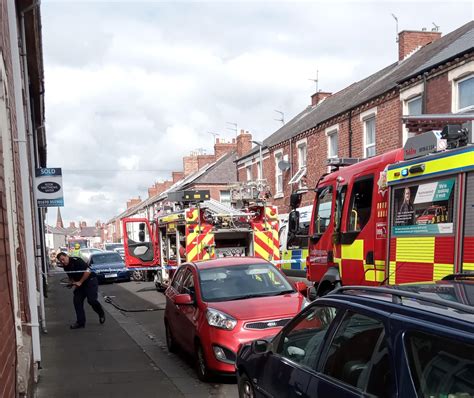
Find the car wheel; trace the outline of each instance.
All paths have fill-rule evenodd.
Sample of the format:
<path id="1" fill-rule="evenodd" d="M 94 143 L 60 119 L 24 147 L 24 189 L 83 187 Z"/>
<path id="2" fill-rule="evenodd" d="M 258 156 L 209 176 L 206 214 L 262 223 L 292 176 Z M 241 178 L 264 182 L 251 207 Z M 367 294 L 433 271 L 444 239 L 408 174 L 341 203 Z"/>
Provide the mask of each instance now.
<path id="1" fill-rule="evenodd" d="M 166 341 L 167 347 L 169 352 L 172 353 L 176 352 L 177 346 L 172 334 L 171 330 L 167 322 L 165 322 L 165 327 Z"/>
<path id="2" fill-rule="evenodd" d="M 244 373 L 239 379 L 239 380 L 238 386 L 239 398 L 252 398 L 256 397 L 254 388 L 252 383 L 246 374 Z"/>
<path id="3" fill-rule="evenodd" d="M 211 374 L 211 373 L 208 367 L 203 348 L 200 342 L 196 341 L 195 349 L 196 369 L 197 375 L 200 380 L 205 382 L 210 380 Z"/>
<path id="4" fill-rule="evenodd" d="M 143 271 L 138 270 L 134 270 L 132 274 L 132 279 L 135 281 L 143 281 L 143 276 L 144 278 Z"/>

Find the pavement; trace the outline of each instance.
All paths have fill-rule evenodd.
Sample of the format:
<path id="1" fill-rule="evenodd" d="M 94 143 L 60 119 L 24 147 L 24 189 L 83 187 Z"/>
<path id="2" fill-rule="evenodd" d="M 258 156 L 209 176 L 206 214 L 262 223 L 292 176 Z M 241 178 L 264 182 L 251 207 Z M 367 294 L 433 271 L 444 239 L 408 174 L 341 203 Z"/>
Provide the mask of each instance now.
<path id="1" fill-rule="evenodd" d="M 46 304 L 47 333 L 41 336 L 41 347 L 42 359 L 38 382 L 35 394 L 36 398 L 76 397 L 101 398 L 111 397 L 115 398 L 135 396 L 142 397 L 181 397 L 185 396 L 169 378 L 144 351 L 142 347 L 132 338 L 110 312 L 111 307 L 102 301 L 107 319 L 104 325 L 99 324 L 98 318 L 89 305 L 85 303 L 87 322 L 86 329 L 70 330 L 68 326 L 76 320 L 72 299 L 72 291 L 59 284 L 62 275 L 55 275 L 49 279 L 49 293 Z"/>

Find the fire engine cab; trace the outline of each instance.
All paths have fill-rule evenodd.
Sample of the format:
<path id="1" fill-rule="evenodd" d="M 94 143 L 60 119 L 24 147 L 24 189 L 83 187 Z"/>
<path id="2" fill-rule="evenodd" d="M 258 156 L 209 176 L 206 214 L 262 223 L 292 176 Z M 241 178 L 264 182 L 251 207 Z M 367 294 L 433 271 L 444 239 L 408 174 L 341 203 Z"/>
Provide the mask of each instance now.
<path id="1" fill-rule="evenodd" d="M 403 148 L 358 162 L 353 159 L 330 160 L 334 170 L 320 178 L 315 190 L 316 194 L 309 232 L 309 252 L 307 260 L 307 280 L 314 282 L 317 296 L 324 295 L 339 285 L 366 285 L 395 284 L 437 281 L 449 274 L 474 271 L 474 145 L 471 121 L 465 124 L 447 125 L 440 131 L 430 131 L 408 138 Z"/>
<path id="2" fill-rule="evenodd" d="M 158 267 L 155 277 L 155 284 L 159 291 L 168 286 L 175 269 L 183 262 L 193 262 L 222 257 L 232 257 L 255 256 L 271 261 L 280 259 L 278 236 L 278 216 L 276 208 L 260 203 L 255 203 L 239 209 L 235 209 L 209 198 L 209 191 L 185 191 L 176 193 L 170 198 L 178 204 L 174 212 L 159 215 L 152 221 L 142 218 L 126 218 L 122 220 L 124 235 L 125 261 L 128 268 Z"/>

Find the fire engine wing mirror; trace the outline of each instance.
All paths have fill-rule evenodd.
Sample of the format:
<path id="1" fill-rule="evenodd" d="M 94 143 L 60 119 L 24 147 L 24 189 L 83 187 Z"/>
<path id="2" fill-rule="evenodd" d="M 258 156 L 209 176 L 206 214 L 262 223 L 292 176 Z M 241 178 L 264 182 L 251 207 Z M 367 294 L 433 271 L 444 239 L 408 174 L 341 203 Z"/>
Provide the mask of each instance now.
<path id="1" fill-rule="evenodd" d="M 297 210 L 293 210 L 289 213 L 288 222 L 288 232 L 291 234 L 296 234 L 299 228 L 299 213 Z"/>
<path id="2" fill-rule="evenodd" d="M 140 223 L 139 226 L 139 232 L 138 237 L 139 235 L 139 241 L 141 242 L 145 242 L 145 227 L 146 227 L 145 223 Z"/>
<path id="3" fill-rule="evenodd" d="M 302 198 L 302 194 L 297 192 L 293 192 L 290 197 L 290 206 L 292 209 L 296 209 L 300 206 Z"/>
<path id="4" fill-rule="evenodd" d="M 179 294 L 175 296 L 173 300 L 176 305 L 193 305 L 194 301 L 193 300 L 189 294 Z"/>

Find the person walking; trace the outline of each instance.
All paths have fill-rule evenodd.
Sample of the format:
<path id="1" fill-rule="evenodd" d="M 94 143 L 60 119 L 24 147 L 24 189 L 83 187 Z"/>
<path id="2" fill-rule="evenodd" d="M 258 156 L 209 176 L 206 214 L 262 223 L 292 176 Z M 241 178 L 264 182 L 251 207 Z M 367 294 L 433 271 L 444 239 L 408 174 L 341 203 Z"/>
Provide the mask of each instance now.
<path id="1" fill-rule="evenodd" d="M 85 328 L 86 320 L 84 306 L 84 301 L 87 297 L 87 301 L 98 315 L 100 324 L 105 323 L 105 313 L 98 299 L 98 281 L 96 275 L 88 266 L 82 258 L 70 256 L 63 252 L 57 253 L 57 260 L 67 274 L 74 290 L 73 295 L 73 301 L 76 314 L 76 323 L 69 325 L 71 329 Z"/>

